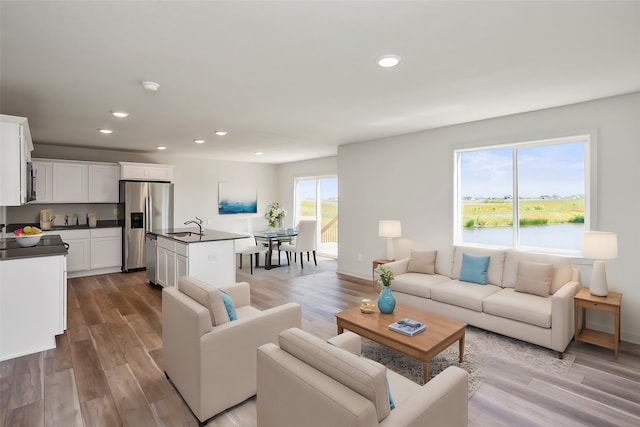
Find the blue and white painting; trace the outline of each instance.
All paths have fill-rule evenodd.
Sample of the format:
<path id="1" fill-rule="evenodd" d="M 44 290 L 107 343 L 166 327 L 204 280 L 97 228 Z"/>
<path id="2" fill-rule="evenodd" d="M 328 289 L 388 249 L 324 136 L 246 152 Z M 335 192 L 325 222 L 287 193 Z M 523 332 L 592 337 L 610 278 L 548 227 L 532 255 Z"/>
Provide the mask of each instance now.
<path id="1" fill-rule="evenodd" d="M 256 187 L 244 184 L 225 182 L 221 181 L 219 184 L 219 199 L 218 212 L 220 215 L 233 214 L 242 214 L 257 213 L 257 191 Z"/>

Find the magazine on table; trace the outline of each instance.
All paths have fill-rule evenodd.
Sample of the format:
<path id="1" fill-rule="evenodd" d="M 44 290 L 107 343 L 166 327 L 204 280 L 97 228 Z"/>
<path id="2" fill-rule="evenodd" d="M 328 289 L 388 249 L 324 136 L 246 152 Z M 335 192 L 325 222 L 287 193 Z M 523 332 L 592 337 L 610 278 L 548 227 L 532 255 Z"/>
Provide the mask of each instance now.
<path id="1" fill-rule="evenodd" d="M 389 325 L 389 329 L 403 334 L 405 335 L 412 336 L 425 330 L 427 326 L 423 323 L 409 318 L 405 318 Z"/>

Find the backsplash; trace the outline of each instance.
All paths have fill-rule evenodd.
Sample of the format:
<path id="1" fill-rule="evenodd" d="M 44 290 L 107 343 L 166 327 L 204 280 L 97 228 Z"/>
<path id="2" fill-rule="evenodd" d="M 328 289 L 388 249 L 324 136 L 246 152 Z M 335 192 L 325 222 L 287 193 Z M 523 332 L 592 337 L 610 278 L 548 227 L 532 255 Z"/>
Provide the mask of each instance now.
<path id="1" fill-rule="evenodd" d="M 121 204 L 115 204 L 103 203 L 101 204 L 30 204 L 22 206 L 12 207 L 6 207 L 6 220 L 8 224 L 31 223 L 38 223 L 40 220 L 40 210 L 45 209 L 51 209 L 54 216 L 54 225 L 65 225 L 65 215 L 68 215 L 68 225 L 77 225 L 72 223 L 75 215 L 79 225 L 87 224 L 87 213 L 95 213 L 98 221 L 111 220 L 123 220 L 123 212 Z"/>

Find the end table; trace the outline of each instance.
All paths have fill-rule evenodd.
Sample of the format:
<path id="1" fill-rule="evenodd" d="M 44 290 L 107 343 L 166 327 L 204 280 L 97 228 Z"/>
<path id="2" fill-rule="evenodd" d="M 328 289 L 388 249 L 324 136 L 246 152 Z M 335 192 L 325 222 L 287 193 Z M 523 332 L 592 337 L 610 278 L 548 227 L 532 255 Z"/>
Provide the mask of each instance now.
<path id="1" fill-rule="evenodd" d="M 618 359 L 620 336 L 620 312 L 622 293 L 609 291 L 608 296 L 596 296 L 591 294 L 589 288 L 584 287 L 578 292 L 574 298 L 575 334 L 575 340 L 576 344 L 581 341 L 589 343 L 614 350 L 614 358 Z M 586 309 L 599 310 L 597 311 L 612 313 L 615 319 L 614 334 L 611 334 L 586 328 Z M 578 331 L 578 325 L 579 309 L 582 309 L 582 328 Z"/>

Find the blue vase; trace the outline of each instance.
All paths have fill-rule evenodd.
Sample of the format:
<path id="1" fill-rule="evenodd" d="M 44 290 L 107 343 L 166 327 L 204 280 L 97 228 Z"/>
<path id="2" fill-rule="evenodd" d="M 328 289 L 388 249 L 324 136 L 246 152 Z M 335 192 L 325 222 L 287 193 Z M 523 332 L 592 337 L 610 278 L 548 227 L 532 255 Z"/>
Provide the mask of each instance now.
<path id="1" fill-rule="evenodd" d="M 380 294 L 378 300 L 378 307 L 381 313 L 388 314 L 392 313 L 395 308 L 396 302 L 395 298 L 392 293 L 390 287 L 383 286 Z"/>

